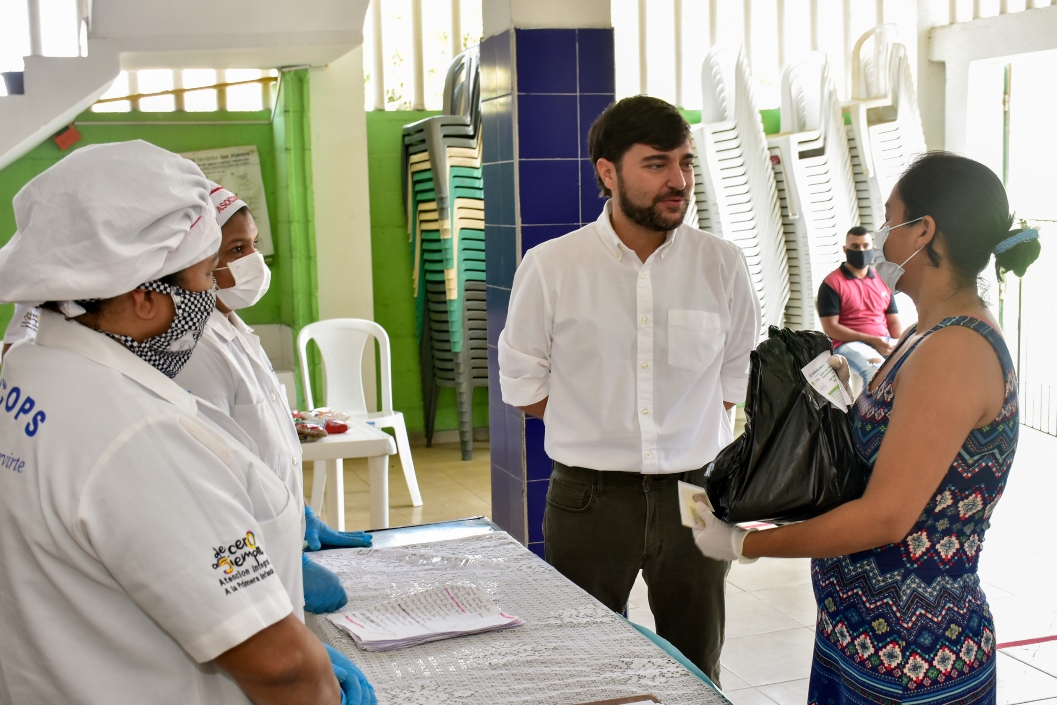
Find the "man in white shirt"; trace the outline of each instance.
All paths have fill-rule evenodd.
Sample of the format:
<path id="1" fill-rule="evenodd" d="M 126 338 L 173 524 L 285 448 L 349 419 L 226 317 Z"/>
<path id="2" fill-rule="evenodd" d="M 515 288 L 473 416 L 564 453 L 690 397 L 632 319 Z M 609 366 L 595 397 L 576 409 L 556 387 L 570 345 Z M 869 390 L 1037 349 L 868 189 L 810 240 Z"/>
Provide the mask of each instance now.
<path id="1" fill-rule="evenodd" d="M 730 564 L 702 557 L 679 517 L 676 480 L 701 484 L 701 468 L 733 439 L 727 411 L 745 398 L 749 358 L 760 329 L 760 312 L 743 253 L 737 245 L 681 223 L 694 190 L 689 127 L 674 106 L 653 97 L 637 96 L 611 104 L 590 129 L 589 149 L 603 193 L 613 196 L 596 222 L 527 251 L 515 277 L 506 326 L 499 340 L 500 379 L 504 401 L 546 422 L 545 450 L 554 463 L 544 522 L 546 560 L 612 610 L 623 611 L 639 569 L 643 570 L 658 631 L 718 683 L 724 624 L 724 581 Z"/>

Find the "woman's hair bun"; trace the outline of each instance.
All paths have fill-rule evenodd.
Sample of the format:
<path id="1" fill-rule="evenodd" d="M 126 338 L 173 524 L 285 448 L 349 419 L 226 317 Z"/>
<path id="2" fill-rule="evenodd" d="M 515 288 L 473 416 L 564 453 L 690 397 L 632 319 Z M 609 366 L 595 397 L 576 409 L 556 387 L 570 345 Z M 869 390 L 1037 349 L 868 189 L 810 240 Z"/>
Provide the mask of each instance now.
<path id="1" fill-rule="evenodd" d="M 1041 252 L 1041 245 L 1036 231 L 1031 231 L 1035 236 L 1025 238 L 1000 252 L 995 253 L 996 268 L 1000 281 L 1004 272 L 1013 272 L 1019 277 L 1023 277 L 1028 268 L 1039 256 Z M 1016 228 L 1009 231 L 1006 239 L 1015 238 L 1020 234 L 1030 232 L 1024 228 Z"/>

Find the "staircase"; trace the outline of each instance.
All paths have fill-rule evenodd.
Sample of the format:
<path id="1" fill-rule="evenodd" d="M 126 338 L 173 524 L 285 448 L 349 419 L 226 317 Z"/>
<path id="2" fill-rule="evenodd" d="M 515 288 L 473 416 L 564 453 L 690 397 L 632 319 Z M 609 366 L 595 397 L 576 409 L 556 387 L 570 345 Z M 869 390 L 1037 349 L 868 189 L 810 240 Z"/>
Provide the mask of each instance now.
<path id="1" fill-rule="evenodd" d="M 0 169 L 7 166 L 64 127 L 106 92 L 121 70 L 153 68 L 274 68 L 288 66 L 323 66 L 361 45 L 368 0 L 308 0 L 302 4 L 281 0 L 185 0 L 169 3 L 144 2 L 140 0 L 94 0 L 87 18 L 87 56 L 76 57 L 25 56 L 24 94 L 0 97 Z"/>

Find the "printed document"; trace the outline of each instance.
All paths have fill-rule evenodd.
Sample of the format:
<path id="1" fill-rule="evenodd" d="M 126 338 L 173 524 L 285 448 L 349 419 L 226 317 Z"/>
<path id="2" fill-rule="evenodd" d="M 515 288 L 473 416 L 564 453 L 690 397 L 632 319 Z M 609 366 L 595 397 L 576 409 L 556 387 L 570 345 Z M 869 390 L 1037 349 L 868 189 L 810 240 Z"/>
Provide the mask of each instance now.
<path id="1" fill-rule="evenodd" d="M 836 372 L 829 364 L 829 358 L 833 356 L 831 352 L 824 351 L 802 368 L 802 372 L 811 386 L 836 407 L 846 413 L 853 402 L 850 396 L 841 383 Z"/>
<path id="2" fill-rule="evenodd" d="M 458 636 L 520 626 L 523 622 L 519 617 L 504 614 L 487 591 L 477 586 L 464 584 L 460 585 L 444 585 L 408 595 L 357 611 L 327 615 L 331 622 L 353 637 L 359 647 L 369 651 L 385 651 Z"/>

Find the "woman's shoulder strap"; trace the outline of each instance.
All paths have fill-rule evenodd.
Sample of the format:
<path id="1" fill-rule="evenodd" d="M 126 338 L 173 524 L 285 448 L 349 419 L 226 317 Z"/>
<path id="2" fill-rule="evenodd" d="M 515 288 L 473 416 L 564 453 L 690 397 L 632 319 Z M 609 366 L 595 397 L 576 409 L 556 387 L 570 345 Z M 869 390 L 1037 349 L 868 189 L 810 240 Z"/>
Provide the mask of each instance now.
<path id="1" fill-rule="evenodd" d="M 989 342 L 999 359 L 1004 374 L 1008 374 L 1012 370 L 1016 369 L 1007 345 L 1001 333 L 994 328 L 984 320 L 970 316 L 957 316 L 944 319 L 929 333 L 945 328 L 955 326 L 969 328 L 977 332 Z"/>

